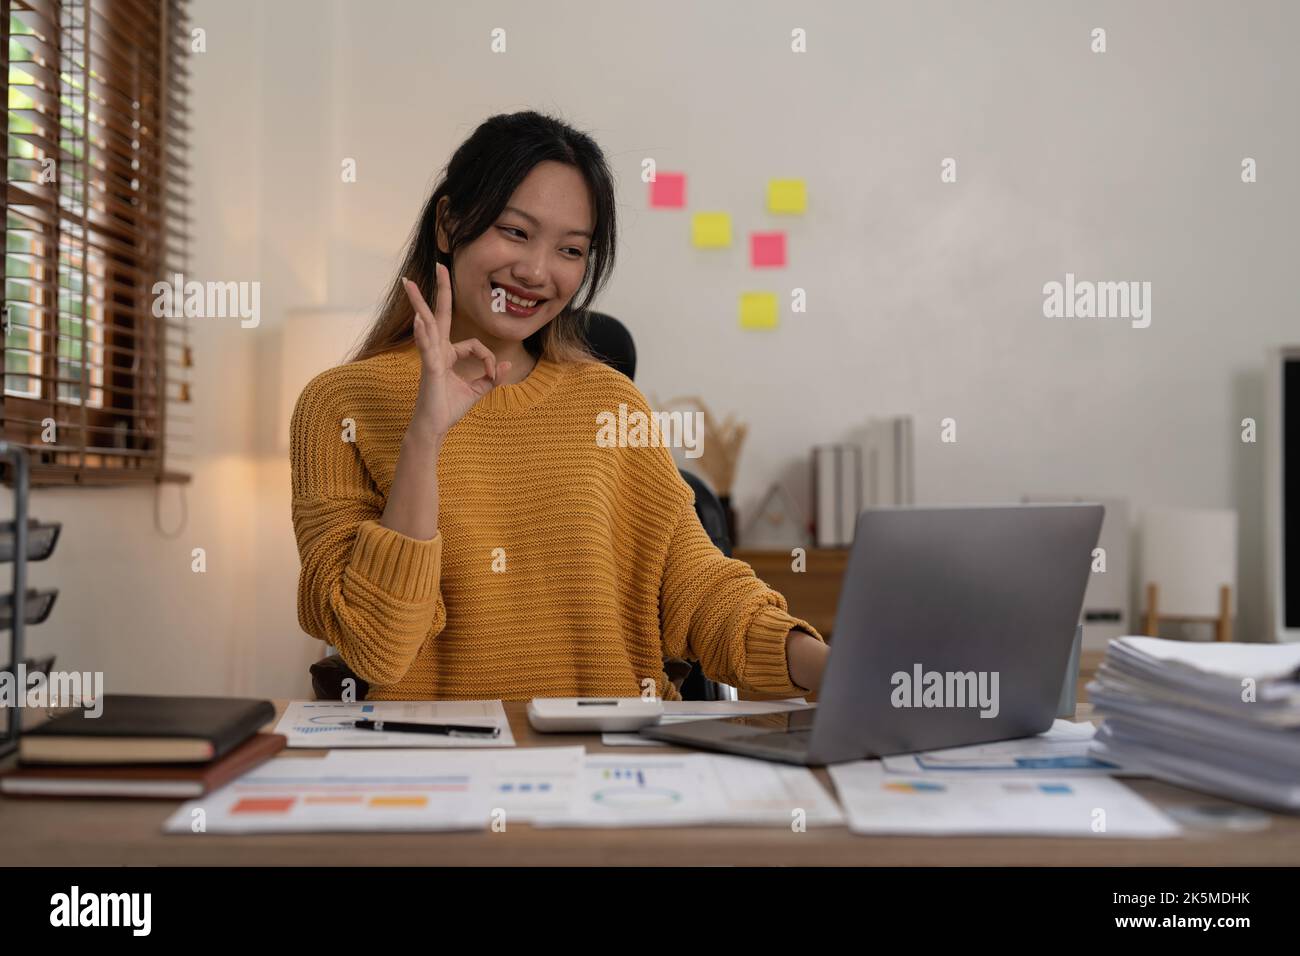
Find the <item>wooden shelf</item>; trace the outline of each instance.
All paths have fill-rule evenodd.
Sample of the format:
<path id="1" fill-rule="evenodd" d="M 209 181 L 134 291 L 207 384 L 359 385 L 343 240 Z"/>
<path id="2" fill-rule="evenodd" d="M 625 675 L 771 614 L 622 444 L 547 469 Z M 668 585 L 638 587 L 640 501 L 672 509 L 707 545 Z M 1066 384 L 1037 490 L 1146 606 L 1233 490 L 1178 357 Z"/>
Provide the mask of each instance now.
<path id="1" fill-rule="evenodd" d="M 848 549 L 806 549 L 806 569 L 798 573 L 791 568 L 793 560 L 789 551 L 741 549 L 734 550 L 733 557 L 749 564 L 759 578 L 786 598 L 791 614 L 809 622 L 825 639 L 830 640 L 842 581 L 849 553 Z"/>

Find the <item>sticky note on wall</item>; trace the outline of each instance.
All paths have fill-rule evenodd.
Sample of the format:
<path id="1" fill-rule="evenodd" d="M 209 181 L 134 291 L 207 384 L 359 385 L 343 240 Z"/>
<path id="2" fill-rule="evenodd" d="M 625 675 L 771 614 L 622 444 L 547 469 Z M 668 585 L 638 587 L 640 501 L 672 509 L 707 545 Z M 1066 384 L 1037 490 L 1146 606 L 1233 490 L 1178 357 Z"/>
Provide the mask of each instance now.
<path id="1" fill-rule="evenodd" d="M 765 233 L 751 233 L 751 266 L 756 267 L 782 267 L 786 265 L 786 236 L 784 232 L 769 232 Z"/>
<path id="2" fill-rule="evenodd" d="M 700 212 L 692 216 L 692 244 L 699 248 L 708 248 L 727 247 L 731 245 L 731 219 L 729 213 L 719 212 Z"/>
<path id="3" fill-rule="evenodd" d="M 741 294 L 739 302 L 739 318 L 741 327 L 745 329 L 774 329 L 778 323 L 777 294 L 766 292 L 747 292 Z"/>
<path id="4" fill-rule="evenodd" d="M 803 214 L 806 210 L 807 201 L 806 184 L 803 179 L 768 180 L 768 212 L 780 214 Z"/>
<path id="5" fill-rule="evenodd" d="M 686 179 L 685 174 L 657 172 L 655 181 L 650 183 L 650 207 L 655 208 L 681 208 L 685 206 L 685 197 Z"/>

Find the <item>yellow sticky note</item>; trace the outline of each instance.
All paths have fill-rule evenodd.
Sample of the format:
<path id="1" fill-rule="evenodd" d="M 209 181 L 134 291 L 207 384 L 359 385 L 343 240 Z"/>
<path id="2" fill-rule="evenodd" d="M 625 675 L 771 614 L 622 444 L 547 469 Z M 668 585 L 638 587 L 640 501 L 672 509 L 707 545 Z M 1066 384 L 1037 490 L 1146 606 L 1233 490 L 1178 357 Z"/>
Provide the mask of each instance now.
<path id="1" fill-rule="evenodd" d="M 758 292 L 741 293 L 739 304 L 739 317 L 741 327 L 747 329 L 774 329 L 778 323 L 778 312 L 777 297 L 776 293 Z"/>
<path id="2" fill-rule="evenodd" d="M 692 237 L 693 245 L 700 248 L 726 247 L 731 245 L 731 219 L 729 213 L 719 212 L 700 212 L 692 216 Z"/>
<path id="3" fill-rule="evenodd" d="M 806 183 L 801 179 L 768 180 L 768 212 L 782 214 L 805 214 L 807 202 Z"/>

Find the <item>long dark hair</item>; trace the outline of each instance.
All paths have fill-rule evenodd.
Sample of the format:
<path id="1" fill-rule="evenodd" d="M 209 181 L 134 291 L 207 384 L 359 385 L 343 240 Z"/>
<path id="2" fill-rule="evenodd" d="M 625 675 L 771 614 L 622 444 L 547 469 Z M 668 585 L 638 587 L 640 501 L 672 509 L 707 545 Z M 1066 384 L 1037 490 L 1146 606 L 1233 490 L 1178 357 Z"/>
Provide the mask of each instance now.
<path id="1" fill-rule="evenodd" d="M 443 262 L 450 272 L 453 254 L 491 228 L 519 184 L 538 163 L 550 160 L 573 166 L 581 173 L 591 193 L 595 212 L 593 238 L 582 284 L 561 313 L 523 342 L 529 354 L 557 361 L 596 361 L 584 344 L 586 311 L 611 275 L 615 257 L 616 233 L 614 184 L 603 153 L 593 139 L 556 118 L 530 111 L 492 115 L 456 150 L 428 199 L 410 237 L 406 256 L 369 332 L 348 361 L 358 361 L 412 341 L 414 311 L 400 280 L 403 276 L 415 281 L 426 301 L 432 302 L 435 285 L 435 263 Z M 444 196 L 449 199 L 444 225 L 450 252 L 443 255 L 437 247 L 437 209 Z"/>

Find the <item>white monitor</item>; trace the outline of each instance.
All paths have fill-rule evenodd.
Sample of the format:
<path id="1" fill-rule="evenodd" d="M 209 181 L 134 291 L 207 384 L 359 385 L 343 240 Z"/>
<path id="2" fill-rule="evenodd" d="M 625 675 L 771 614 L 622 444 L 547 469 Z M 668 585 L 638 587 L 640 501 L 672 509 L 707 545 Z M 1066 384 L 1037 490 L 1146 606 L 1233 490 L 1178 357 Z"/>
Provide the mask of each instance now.
<path id="1" fill-rule="evenodd" d="M 1300 642 L 1300 349 L 1300 345 L 1270 349 L 1267 373 L 1267 401 L 1263 435 L 1266 455 L 1264 517 L 1269 620 L 1269 630 L 1272 640 L 1283 642 Z"/>

